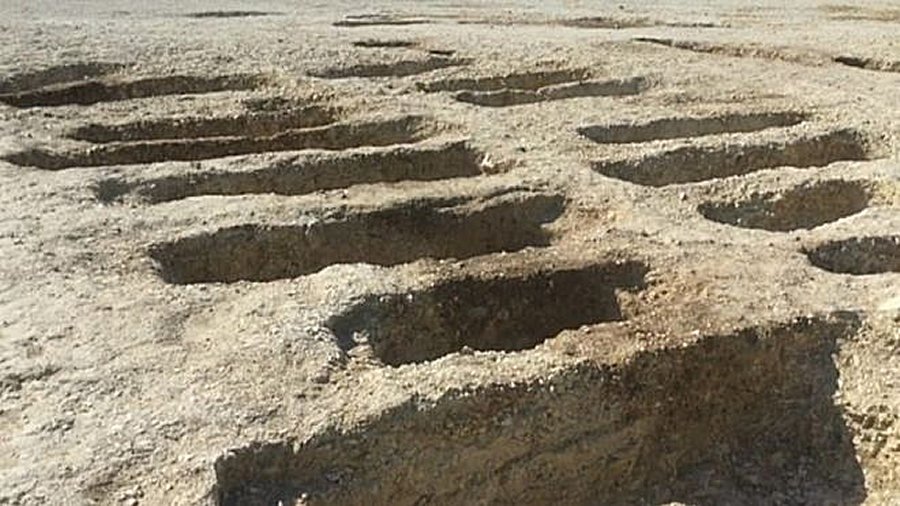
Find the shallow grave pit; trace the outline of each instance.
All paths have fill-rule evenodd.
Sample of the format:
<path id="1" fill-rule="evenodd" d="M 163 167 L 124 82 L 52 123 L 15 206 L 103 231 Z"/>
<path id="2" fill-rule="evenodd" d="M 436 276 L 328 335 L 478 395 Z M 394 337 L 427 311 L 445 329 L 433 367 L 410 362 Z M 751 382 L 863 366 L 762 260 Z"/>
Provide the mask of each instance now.
<path id="1" fill-rule="evenodd" d="M 272 193 L 284 195 L 296 195 L 369 183 L 391 183 L 403 181 L 428 181 L 460 177 L 473 177 L 481 175 L 483 154 L 464 141 L 452 141 L 444 143 L 421 145 L 404 145 L 348 151 L 298 155 L 248 170 L 243 164 L 226 169 L 216 168 L 189 172 L 183 171 L 166 176 L 143 179 L 128 180 L 117 177 L 103 180 L 95 188 L 97 199 L 107 203 L 133 200 L 143 203 L 152 204 L 202 195 L 230 195 Z"/>
<path id="2" fill-rule="evenodd" d="M 329 68 L 311 73 L 312 76 L 328 79 L 351 78 L 401 77 L 415 75 L 455 66 L 465 66 L 472 62 L 468 59 L 447 57 L 435 54 L 431 54 L 424 59 L 413 59 L 385 62 L 362 63 L 354 65 Z"/>
<path id="3" fill-rule="evenodd" d="M 202 94 L 215 92 L 252 90 L 261 87 L 267 82 L 267 78 L 261 75 L 247 74 L 234 74 L 215 76 L 176 75 L 141 78 L 132 80 L 107 80 L 97 79 L 73 82 L 55 83 L 39 88 L 4 94 L 0 94 L 0 102 L 19 108 L 64 106 L 65 105 L 86 105 L 168 95 Z"/>
<path id="4" fill-rule="evenodd" d="M 869 204 L 869 193 L 864 183 L 857 181 L 832 180 L 800 185 L 783 192 L 769 192 L 753 195 L 745 200 L 733 201 L 709 202 L 700 205 L 698 209 L 703 216 L 710 220 L 739 227 L 784 232 L 800 229 L 811 229 L 863 211 Z"/>
<path id="5" fill-rule="evenodd" d="M 594 170 L 605 176 L 641 185 L 658 187 L 676 184 L 692 183 L 747 174 L 758 171 L 787 166 L 799 168 L 821 167 L 840 161 L 859 161 L 873 158 L 864 135 L 848 127 L 815 133 L 805 133 L 787 138 L 754 139 L 746 142 L 731 141 L 717 144 L 689 144 L 644 155 L 638 158 L 621 160 L 600 160 L 592 164 Z"/>
<path id="6" fill-rule="evenodd" d="M 701 335 L 696 341 L 640 352 L 604 363 L 584 362 L 546 377 L 536 373 L 530 381 L 484 382 L 476 389 L 448 388 L 438 396 L 417 396 L 351 424 L 336 416 L 331 425 L 305 440 L 258 441 L 232 450 L 216 461 L 215 503 L 221 506 L 291 504 L 323 505 L 472 504 L 660 505 L 675 502 L 687 504 L 860 504 L 863 476 L 852 449 L 852 439 L 833 400 L 838 376 L 832 358 L 836 340 L 852 337 L 856 325 L 852 319 L 836 320 L 817 317 Z M 356 396 L 378 395 L 383 390 L 360 384 Z M 427 391 L 428 387 L 412 382 L 396 388 Z M 492 371 L 497 377 L 512 373 L 499 364 Z M 437 368 L 429 374 L 440 375 L 453 368 Z M 400 377 L 411 372 L 407 369 L 394 371 Z"/>
<path id="7" fill-rule="evenodd" d="M 647 142 L 651 141 L 705 136 L 731 133 L 760 131 L 769 128 L 793 126 L 805 120 L 805 115 L 794 112 L 750 112 L 748 113 L 733 113 L 702 117 L 683 117 L 663 118 L 634 123 L 624 123 L 584 126 L 577 129 L 580 134 L 598 143 L 609 143 L 614 144 Z"/>
<path id="8" fill-rule="evenodd" d="M 380 210 L 353 213 L 305 224 L 270 226 L 255 224 L 240 225 L 157 244 L 150 248 L 150 256 L 157 262 L 161 278 L 173 284 L 246 281 L 269 281 L 311 274 L 331 265 L 346 263 L 365 263 L 390 266 L 426 258 L 466 258 L 495 252 L 519 250 L 529 246 L 548 246 L 551 237 L 543 225 L 556 219 L 564 211 L 564 197 L 552 194 L 518 193 L 486 201 L 416 201 Z"/>
<path id="9" fill-rule="evenodd" d="M 326 107 L 313 105 L 304 107 L 297 107 L 275 111 L 255 112 L 229 116 L 209 117 L 187 117 L 152 119 L 120 124 L 101 124 L 93 123 L 81 126 L 69 133 L 70 138 L 98 143 L 125 142 L 147 140 L 181 139 L 237 136 L 248 137 L 260 137 L 276 135 L 289 130 L 322 126 L 336 121 L 335 112 Z"/>
<path id="10" fill-rule="evenodd" d="M 634 262 L 597 264 L 560 270 L 549 269 L 520 273 L 500 273 L 487 277 L 473 276 L 450 280 L 420 291 L 369 297 L 328 322 L 344 349 L 367 343 L 377 358 L 391 366 L 432 360 L 467 347 L 477 350 L 517 351 L 531 348 L 567 329 L 576 329 L 582 326 L 625 319 L 617 298 L 617 289 L 635 289 L 643 285 L 644 265 Z"/>
<path id="11" fill-rule="evenodd" d="M 487 107 L 506 107 L 559 100 L 588 97 L 617 97 L 635 95 L 641 93 L 651 86 L 647 78 L 639 76 L 622 79 L 574 81 L 539 88 L 535 90 L 521 89 L 503 89 L 496 91 L 461 91 L 454 96 L 458 101 L 475 105 Z"/>
<path id="12" fill-rule="evenodd" d="M 72 83 L 105 76 L 124 69 L 126 65 L 122 63 L 89 61 L 90 62 L 74 62 L 50 66 L 39 70 L 15 74 L 0 80 L 0 94 L 7 95 L 25 92 L 39 88 L 67 83 Z"/>
<path id="13" fill-rule="evenodd" d="M 859 237 L 826 243 L 805 252 L 811 263 L 817 267 L 831 272 L 858 275 L 874 274 L 892 272 L 900 272 L 900 235 L 888 236 Z"/>
<path id="14" fill-rule="evenodd" d="M 456 91 L 469 91 L 486 92 L 508 90 L 533 90 L 555 85 L 588 80 L 591 75 L 588 69 L 582 68 L 568 69 L 542 70 L 526 72 L 520 72 L 503 75 L 445 79 L 431 82 L 419 83 L 418 88 L 427 92 Z"/>
<path id="15" fill-rule="evenodd" d="M 194 138 L 157 139 L 128 142 L 114 142 L 61 151 L 44 147 L 32 148 L 4 156 L 6 160 L 17 165 L 35 167 L 46 170 L 60 170 L 69 168 L 159 163 L 170 161 L 194 161 L 250 154 L 316 149 L 327 150 L 340 150 L 365 146 L 380 146 L 416 142 L 428 136 L 433 126 L 431 122 L 422 116 L 403 115 L 397 117 L 335 123 L 317 127 L 288 129 L 261 136 L 234 135 Z M 254 133 L 248 128 L 247 133 Z"/>

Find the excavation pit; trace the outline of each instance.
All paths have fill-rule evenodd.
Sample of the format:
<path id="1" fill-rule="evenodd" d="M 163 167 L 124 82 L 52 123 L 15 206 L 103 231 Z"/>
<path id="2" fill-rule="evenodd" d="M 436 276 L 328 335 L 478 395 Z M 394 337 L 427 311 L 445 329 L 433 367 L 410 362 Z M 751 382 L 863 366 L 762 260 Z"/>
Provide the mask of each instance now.
<path id="1" fill-rule="evenodd" d="M 153 204 L 204 195 L 231 195 L 271 193 L 285 195 L 297 195 L 370 183 L 390 183 L 404 181 L 428 181 L 460 177 L 474 177 L 482 174 L 481 162 L 484 156 L 463 141 L 426 146 L 412 145 L 369 149 L 363 151 L 301 155 L 253 170 L 243 170 L 243 166 L 228 170 L 222 168 L 196 173 L 181 173 L 164 177 L 132 181 L 114 178 L 101 181 L 95 189 L 98 200 L 106 203 L 121 202 L 126 200 L 149 204 Z"/>
<path id="2" fill-rule="evenodd" d="M 236 91 L 251 90 L 264 85 L 266 80 L 263 76 L 250 74 L 237 74 L 210 77 L 181 75 L 147 78 L 129 81 L 97 80 L 89 80 L 80 82 L 55 84 L 36 89 L 0 95 L 0 102 L 20 108 L 61 106 L 68 105 L 82 105 L 168 95 L 202 94 L 224 91 Z"/>
<path id="3" fill-rule="evenodd" d="M 635 289 L 643 285 L 644 265 L 634 262 L 593 265 L 572 269 L 539 271 L 484 278 L 472 277 L 447 281 L 421 291 L 369 297 L 345 313 L 331 319 L 329 325 L 345 349 L 366 342 L 380 362 L 393 366 L 432 360 L 467 347 L 476 350 L 517 351 L 531 348 L 567 329 L 576 329 L 582 326 L 624 319 L 615 291 L 622 288 Z"/>
<path id="4" fill-rule="evenodd" d="M 331 265 L 346 263 L 365 263 L 389 266 L 425 258 L 465 258 L 502 251 L 515 251 L 530 246 L 547 246 L 551 236 L 542 226 L 556 219 L 564 210 L 564 199 L 557 195 L 527 193 L 510 195 L 485 202 L 445 202 L 419 201 L 383 210 L 357 213 L 304 225 L 265 226 L 261 225 L 242 225 L 152 246 L 150 256 L 159 263 L 159 273 L 166 282 L 177 284 L 245 281 L 269 281 L 311 274 Z"/>
<path id="5" fill-rule="evenodd" d="M 79 62 L 52 66 L 44 69 L 28 72 L 13 75 L 0 81 L 0 95 L 12 96 L 16 94 L 49 86 L 84 81 L 94 78 L 99 78 L 123 70 L 127 66 L 121 63 L 105 62 Z"/>
<path id="6" fill-rule="evenodd" d="M 549 70 L 515 73 L 505 75 L 464 78 L 452 78 L 426 83 L 419 83 L 418 88 L 427 92 L 456 91 L 472 91 L 485 92 L 507 90 L 535 90 L 549 86 L 587 80 L 591 77 L 588 69 L 582 68 L 571 69 Z"/>
<path id="7" fill-rule="evenodd" d="M 352 42 L 353 47 L 372 48 L 380 48 L 403 49 L 416 48 L 419 44 L 419 42 L 411 40 L 393 39 L 365 39 Z"/>
<path id="8" fill-rule="evenodd" d="M 862 134 L 852 129 L 840 129 L 821 133 L 801 135 L 785 140 L 753 140 L 741 143 L 728 143 L 705 145 L 688 145 L 649 154 L 637 159 L 593 162 L 593 169 L 606 176 L 646 186 L 662 186 L 697 182 L 746 174 L 767 169 L 785 166 L 804 168 L 825 166 L 838 161 L 857 161 L 870 159 L 868 147 Z"/>
<path id="9" fill-rule="evenodd" d="M 860 237 L 826 243 L 805 252 L 810 262 L 817 267 L 835 273 L 858 275 L 863 275 L 893 272 L 900 272 L 900 236 L 882 236 Z"/>
<path id="10" fill-rule="evenodd" d="M 631 28 L 643 28 L 655 26 L 661 24 L 650 19 L 642 17 L 622 18 L 618 18 L 599 16 L 559 20 L 558 24 L 567 27 L 595 29 L 608 29 L 615 30 Z"/>
<path id="11" fill-rule="evenodd" d="M 235 18 L 259 17 L 281 15 L 282 13 L 275 12 L 259 11 L 245 10 L 247 11 L 236 10 L 231 11 L 203 11 L 186 14 L 185 17 L 199 19 Z"/>
<path id="12" fill-rule="evenodd" d="M 271 136 L 289 130 L 322 126 L 336 121 L 335 111 L 319 106 L 310 106 L 281 111 L 252 113 L 225 117 L 190 117 L 147 120 L 129 123 L 108 125 L 102 124 L 90 124 L 76 128 L 69 134 L 70 138 L 97 143 L 126 142 L 146 140 L 157 140 L 241 136 L 246 137 L 260 137 Z"/>
<path id="13" fill-rule="evenodd" d="M 361 15 L 347 15 L 341 20 L 331 23 L 336 27 L 350 28 L 376 26 L 403 26 L 425 24 L 433 22 L 429 19 L 421 18 L 379 14 L 363 14 Z"/>
<path id="14" fill-rule="evenodd" d="M 445 68 L 468 65 L 472 61 L 467 59 L 446 57 L 437 55 L 431 55 L 425 59 L 395 61 L 389 62 L 363 63 L 355 65 L 331 68 L 312 73 L 311 76 L 329 79 L 350 78 L 354 77 L 361 78 L 396 77 L 402 77 L 424 73 Z"/>
<path id="15" fill-rule="evenodd" d="M 891 72 L 900 72 L 900 60 L 889 60 L 855 56 L 843 55 L 832 58 L 834 62 L 853 67 L 872 71 Z"/>
<path id="16" fill-rule="evenodd" d="M 738 113 L 704 117 L 689 117 L 665 118 L 636 123 L 626 123 L 580 127 L 578 133 L 598 143 L 635 143 L 680 138 L 696 137 L 729 133 L 750 132 L 771 128 L 792 126 L 804 121 L 805 115 L 793 112 L 764 112 L 760 113 Z"/>
<path id="17" fill-rule="evenodd" d="M 464 91 L 457 93 L 455 98 L 462 102 L 485 107 L 506 107 L 551 101 L 587 97 L 626 96 L 639 94 L 649 87 L 648 79 L 641 77 L 611 80 L 595 80 L 571 82 L 548 86 L 532 90 L 506 89 L 495 91 Z"/>
<path id="18" fill-rule="evenodd" d="M 425 136 L 430 125 L 424 118 L 416 116 L 404 116 L 396 118 L 358 122 L 337 123 L 320 127 L 304 128 L 281 131 L 272 135 L 255 137 L 234 136 L 119 142 L 97 145 L 87 149 L 75 149 L 59 152 L 37 148 L 7 155 L 6 160 L 17 165 L 34 167 L 46 170 L 58 170 L 70 168 L 155 163 L 170 161 L 191 161 L 260 153 L 303 150 L 308 149 L 339 150 L 363 146 L 382 146 L 420 141 Z"/>
<path id="19" fill-rule="evenodd" d="M 753 195 L 748 199 L 736 201 L 703 203 L 697 209 L 706 219 L 739 227 L 784 232 L 800 229 L 811 229 L 860 212 L 867 208 L 869 201 L 869 193 L 865 184 L 857 181 L 832 180 L 801 185 L 782 192 L 768 192 Z"/>
<path id="20" fill-rule="evenodd" d="M 428 386 L 399 381 L 395 391 L 408 391 L 409 399 L 392 405 L 357 423 L 329 426 L 308 439 L 249 444 L 229 452 L 216 462 L 216 496 L 219 506 L 292 504 L 300 497 L 306 505 L 399 504 L 664 504 L 675 501 L 691 504 L 821 504 L 824 496 L 836 504 L 859 504 L 863 480 L 850 435 L 832 398 L 837 384 L 837 372 L 831 357 L 837 340 L 852 336 L 857 324 L 816 317 L 701 336 L 694 342 L 634 354 L 605 363 L 585 362 L 549 374 L 511 381 L 500 379 L 513 371 L 494 370 L 497 379 L 472 388 L 459 385 L 455 375 L 470 376 L 471 370 L 436 369 L 430 372 L 453 384 L 438 394 L 428 394 Z M 380 395 L 360 384 L 356 396 Z M 509 365 L 527 371 L 528 364 Z"/>

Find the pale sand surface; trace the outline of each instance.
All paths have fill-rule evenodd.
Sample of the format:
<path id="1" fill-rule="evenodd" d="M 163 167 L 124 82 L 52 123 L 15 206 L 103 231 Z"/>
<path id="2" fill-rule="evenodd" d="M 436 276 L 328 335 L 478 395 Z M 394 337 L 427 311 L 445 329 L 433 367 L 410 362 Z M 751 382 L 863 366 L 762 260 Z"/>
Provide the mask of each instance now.
<path id="1" fill-rule="evenodd" d="M 900 4 L 868 2 L 642 2 L 75 2 L 0 1 L 0 504 L 767 504 L 900 505 Z"/>

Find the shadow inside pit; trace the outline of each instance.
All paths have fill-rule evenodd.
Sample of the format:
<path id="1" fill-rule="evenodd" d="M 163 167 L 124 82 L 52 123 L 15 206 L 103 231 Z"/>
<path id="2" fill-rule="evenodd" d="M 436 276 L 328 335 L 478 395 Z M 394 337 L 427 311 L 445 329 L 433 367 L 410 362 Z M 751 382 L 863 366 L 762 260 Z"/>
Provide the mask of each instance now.
<path id="1" fill-rule="evenodd" d="M 238 18 L 253 17 L 276 16 L 285 15 L 281 12 L 255 11 L 249 11 L 234 10 L 232 11 L 209 11 L 195 12 L 184 15 L 184 17 L 199 19 L 220 18 Z"/>
<path id="2" fill-rule="evenodd" d="M 425 289 L 407 293 L 374 295 L 362 300 L 347 311 L 330 319 L 328 325 L 334 333 L 339 346 L 345 351 L 366 343 L 382 363 L 393 366 L 433 360 L 465 348 L 513 352 L 532 348 L 563 331 L 589 325 L 627 319 L 619 305 L 617 290 L 635 291 L 643 288 L 647 267 L 639 262 L 608 262 L 575 267 L 516 273 L 512 272 L 490 277 L 466 277 L 444 281 Z"/>
<path id="3" fill-rule="evenodd" d="M 862 504 L 866 498 L 865 478 L 853 443 L 853 435 L 847 425 L 842 410 L 834 401 L 839 385 L 839 372 L 832 357 L 836 351 L 838 339 L 856 333 L 860 325 L 859 316 L 848 311 L 831 315 L 838 323 L 838 333 L 824 331 L 810 336 L 820 341 L 818 358 L 796 369 L 786 368 L 782 374 L 804 374 L 810 379 L 799 393 L 806 389 L 808 402 L 799 413 L 781 389 L 777 387 L 755 404 L 770 404 L 773 410 L 772 417 L 793 418 L 788 430 L 779 430 L 779 424 L 748 418 L 749 423 L 745 434 L 736 438 L 729 447 L 708 447 L 704 452 L 730 452 L 728 459 L 710 461 L 679 468 L 670 483 L 648 489 L 642 500 L 658 504 L 677 502 L 698 506 L 782 504 L 848 506 Z M 776 359 L 787 365 L 794 361 L 799 350 L 783 350 Z M 682 391 L 698 391 L 687 383 Z M 727 399 L 718 399 L 713 403 L 726 403 Z"/>
<path id="4" fill-rule="evenodd" d="M 221 505 L 330 504 L 552 504 L 615 505 L 683 503 L 693 505 L 859 505 L 866 497 L 864 481 L 849 431 L 833 399 L 839 375 L 832 358 L 837 342 L 857 331 L 856 316 L 830 315 L 706 336 L 688 346 L 641 353 L 625 363 L 608 367 L 585 363 L 536 383 L 488 386 L 466 394 L 449 392 L 434 402 L 406 401 L 351 429 L 327 429 L 300 444 L 290 441 L 250 445 L 233 451 L 216 461 L 216 502 Z"/>

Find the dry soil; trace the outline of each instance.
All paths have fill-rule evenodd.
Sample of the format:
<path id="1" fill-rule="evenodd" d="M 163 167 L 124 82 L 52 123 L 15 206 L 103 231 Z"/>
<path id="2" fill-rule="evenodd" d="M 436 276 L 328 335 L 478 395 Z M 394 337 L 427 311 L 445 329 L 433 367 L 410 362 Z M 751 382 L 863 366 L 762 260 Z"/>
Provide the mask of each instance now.
<path id="1" fill-rule="evenodd" d="M 74 2 L 5 0 L 0 9 L 0 505 L 526 504 L 897 505 L 900 495 L 900 4 L 819 2 L 639 1 L 375 2 Z"/>

